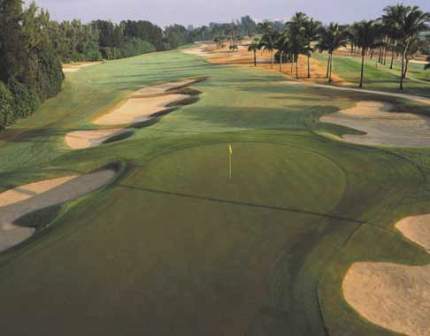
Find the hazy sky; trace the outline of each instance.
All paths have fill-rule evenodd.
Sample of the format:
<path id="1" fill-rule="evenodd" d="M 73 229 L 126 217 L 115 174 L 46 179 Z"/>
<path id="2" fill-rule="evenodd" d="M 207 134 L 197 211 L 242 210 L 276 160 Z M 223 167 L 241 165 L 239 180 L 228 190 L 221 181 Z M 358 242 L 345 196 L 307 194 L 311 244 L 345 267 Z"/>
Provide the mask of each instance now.
<path id="1" fill-rule="evenodd" d="M 174 23 L 200 25 L 210 22 L 227 22 L 244 15 L 249 15 L 258 20 L 265 19 L 284 19 L 289 17 L 297 11 L 302 11 L 324 22 L 335 21 L 342 23 L 367 18 L 376 18 L 385 6 L 397 3 L 397 0 L 180 0 L 49 0 L 35 0 L 39 6 L 49 10 L 53 18 L 58 20 L 78 18 L 86 22 L 97 18 L 118 21 L 125 19 L 145 19 L 163 26 Z M 430 12 L 430 0 L 406 0 L 402 3 L 417 5 Z"/>

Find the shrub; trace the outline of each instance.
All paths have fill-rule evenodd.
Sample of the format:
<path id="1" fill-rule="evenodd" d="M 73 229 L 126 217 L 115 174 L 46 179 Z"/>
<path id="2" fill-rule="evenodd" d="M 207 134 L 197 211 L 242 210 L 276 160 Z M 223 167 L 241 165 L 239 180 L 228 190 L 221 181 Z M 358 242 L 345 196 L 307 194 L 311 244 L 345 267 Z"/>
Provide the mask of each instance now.
<path id="1" fill-rule="evenodd" d="M 10 91 L 4 83 L 0 81 L 0 129 L 3 129 L 14 121 L 14 113 L 13 109 L 14 101 L 12 93 Z"/>
<path id="2" fill-rule="evenodd" d="M 15 117 L 20 118 L 24 118 L 32 114 L 40 105 L 40 101 L 37 95 L 26 87 L 26 86 L 14 79 L 9 81 L 8 86 L 13 96 L 14 100 L 14 113 Z"/>

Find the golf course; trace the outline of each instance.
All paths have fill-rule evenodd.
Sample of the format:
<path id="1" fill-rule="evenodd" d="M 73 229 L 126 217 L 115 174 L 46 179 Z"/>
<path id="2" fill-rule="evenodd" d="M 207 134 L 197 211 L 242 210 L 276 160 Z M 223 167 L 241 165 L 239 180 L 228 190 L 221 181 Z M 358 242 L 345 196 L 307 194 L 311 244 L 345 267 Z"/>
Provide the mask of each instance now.
<path id="1" fill-rule="evenodd" d="M 86 5 L 39 0 L 54 10 L 55 21 L 43 8 L 17 0 L 0 0 L 0 229 L 0 336 L 430 336 L 430 21 L 430 13 L 418 6 L 396 4 L 379 10 L 377 19 L 369 10 L 359 22 L 355 16 L 342 18 L 350 24 L 333 23 L 323 13 L 315 19 L 299 10 L 288 19 L 258 20 L 248 15 L 227 23 L 213 23 L 209 17 L 197 18 L 212 23 L 195 26 L 198 9 L 188 18 L 190 26 L 160 22 L 176 22 L 181 13 L 174 2 L 161 14 L 147 4 L 150 21 L 125 19 L 134 15 L 133 3 L 97 5 L 91 0 Z M 61 16 L 61 11 L 76 5 L 76 12 Z M 334 10 L 340 17 L 342 3 Z M 111 13 L 112 19 L 98 19 Z"/>
<path id="2" fill-rule="evenodd" d="M 4 335 L 47 335 L 54 330 L 60 335 L 239 335 L 390 335 L 394 334 L 366 320 L 346 302 L 342 290 L 343 277 L 354 262 L 386 262 L 419 266 L 430 264 L 430 255 L 403 237 L 393 224 L 404 217 L 425 213 L 430 205 L 429 174 L 430 150 L 426 148 L 369 147 L 338 140 L 345 134 L 359 132 L 342 126 L 321 122 L 320 118 L 352 107 L 363 100 L 384 101 L 384 96 L 339 91 L 300 84 L 290 85 L 282 75 L 256 68 L 212 64 L 202 57 L 176 50 L 149 54 L 95 65 L 67 74 L 62 93 L 46 102 L 36 114 L 15 124 L 0 135 L 1 186 L 4 191 L 39 181 L 89 174 L 106 169 L 113 171 L 103 182 L 72 200 L 37 210 L 20 217 L 16 224 L 36 229 L 34 236 L 0 254 L 0 311 Z M 182 103 L 149 121 L 128 124 L 128 136 L 89 148 L 73 149 L 66 144 L 65 137 L 71 132 L 104 130 L 94 123 L 136 92 L 184 81 L 196 99 Z M 399 111 L 426 114 L 429 106 L 388 97 Z M 231 179 L 229 175 L 229 145 L 232 149 Z"/>

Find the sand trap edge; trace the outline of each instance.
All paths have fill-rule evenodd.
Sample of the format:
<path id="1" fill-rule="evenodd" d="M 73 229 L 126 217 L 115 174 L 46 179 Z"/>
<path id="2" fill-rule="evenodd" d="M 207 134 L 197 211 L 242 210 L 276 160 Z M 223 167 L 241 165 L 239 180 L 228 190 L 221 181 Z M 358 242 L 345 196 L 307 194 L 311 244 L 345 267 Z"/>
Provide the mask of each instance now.
<path id="1" fill-rule="evenodd" d="M 63 210 L 65 205 L 72 202 L 77 202 L 94 193 L 102 191 L 112 185 L 125 176 L 128 169 L 127 163 L 120 161 L 115 161 L 77 177 L 83 177 L 100 172 L 106 171 L 112 171 L 113 173 L 112 177 L 108 179 L 105 183 L 93 190 L 82 194 L 74 198 L 69 199 L 63 202 L 34 210 L 21 216 L 14 220 L 13 225 L 18 229 L 22 228 L 24 230 L 32 231 L 31 234 L 10 246 L 6 248 L 0 247 L 0 255 L 12 253 L 15 253 L 39 238 L 55 225 L 55 222 L 68 212 Z M 43 212 L 52 207 L 58 207 L 56 215 L 49 219 L 48 218 L 49 223 L 45 223 L 39 227 L 33 228 L 30 226 L 24 226 L 20 225 L 26 216 L 30 216 L 38 212 Z"/>

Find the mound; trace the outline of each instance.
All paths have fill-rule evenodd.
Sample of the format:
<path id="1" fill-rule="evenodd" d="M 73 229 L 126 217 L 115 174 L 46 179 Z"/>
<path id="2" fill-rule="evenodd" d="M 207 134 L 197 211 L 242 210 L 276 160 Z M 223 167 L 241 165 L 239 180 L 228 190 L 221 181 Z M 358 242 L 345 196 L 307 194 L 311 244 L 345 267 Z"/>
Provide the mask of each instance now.
<path id="1" fill-rule="evenodd" d="M 13 224 L 19 219 L 27 214 L 72 200 L 76 199 L 86 194 L 94 191 L 105 185 L 114 178 L 115 172 L 110 169 L 100 171 L 81 176 L 74 175 L 42 181 L 21 186 L 7 191 L 0 194 L 0 252 L 18 244 L 27 239 L 34 233 L 36 229 L 31 227 L 23 227 Z"/>
<path id="2" fill-rule="evenodd" d="M 425 147 L 430 146 L 430 118 L 408 113 L 403 113 L 387 112 L 392 109 L 392 105 L 374 101 L 362 101 L 352 108 L 321 117 L 321 121 L 348 127 L 364 132 L 364 135 L 344 135 L 342 139 L 348 142 L 357 144 L 390 146 L 401 147 Z"/>
<path id="3" fill-rule="evenodd" d="M 68 133 L 65 137 L 65 141 L 67 145 L 73 149 L 83 149 L 97 146 L 107 141 L 112 138 L 125 134 L 130 131 L 127 129 L 110 129 L 106 130 L 96 130 L 80 131 L 76 131 Z"/>

